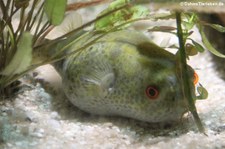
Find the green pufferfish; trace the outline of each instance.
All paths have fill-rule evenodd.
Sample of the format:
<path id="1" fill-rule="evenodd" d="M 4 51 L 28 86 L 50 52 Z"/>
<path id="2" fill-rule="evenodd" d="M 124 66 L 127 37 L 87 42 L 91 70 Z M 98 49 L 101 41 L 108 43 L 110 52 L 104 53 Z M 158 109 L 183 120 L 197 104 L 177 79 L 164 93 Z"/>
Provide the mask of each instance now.
<path id="1" fill-rule="evenodd" d="M 62 78 L 63 90 L 70 101 L 77 107 L 82 110 L 92 114 L 108 116 L 121 116 L 143 121 L 154 123 L 157 122 L 168 122 L 180 120 L 184 113 L 188 111 L 188 107 L 183 97 L 178 68 L 177 59 L 175 55 L 159 47 L 150 41 L 145 35 L 140 32 L 132 30 L 121 30 L 119 31 L 112 32 L 99 39 L 92 45 L 83 50 L 72 55 L 54 64 L 54 66 Z M 87 38 L 73 44 L 65 51 L 69 53 L 73 51 L 86 42 L 91 38 Z M 195 78 L 193 69 L 189 67 L 190 80 L 194 82 Z M 195 88 L 193 82 L 192 92 L 195 94 Z M 55 47 L 60 46 L 64 43 L 59 43 L 55 45 Z"/>

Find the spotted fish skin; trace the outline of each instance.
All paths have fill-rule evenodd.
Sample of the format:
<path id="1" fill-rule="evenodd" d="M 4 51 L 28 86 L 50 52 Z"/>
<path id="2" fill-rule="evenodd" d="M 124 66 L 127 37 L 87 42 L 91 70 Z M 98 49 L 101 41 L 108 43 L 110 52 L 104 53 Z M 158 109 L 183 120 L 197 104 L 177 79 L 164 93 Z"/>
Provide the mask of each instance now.
<path id="1" fill-rule="evenodd" d="M 56 68 L 62 77 L 63 89 L 69 100 L 76 106 L 82 110 L 92 114 L 113 116 L 114 115 L 126 117 L 149 122 L 167 122 L 179 120 L 187 110 L 182 94 L 179 76 L 177 73 L 177 66 L 174 55 L 170 53 L 150 42 L 148 38 L 138 31 L 124 30 L 110 33 L 91 46 L 82 51 L 71 56 L 55 64 Z M 146 94 L 146 88 L 149 86 L 154 86 L 157 90 L 159 92 L 157 98 L 151 100 Z M 70 52 L 75 50 L 79 43 L 76 43 L 67 50 Z"/>

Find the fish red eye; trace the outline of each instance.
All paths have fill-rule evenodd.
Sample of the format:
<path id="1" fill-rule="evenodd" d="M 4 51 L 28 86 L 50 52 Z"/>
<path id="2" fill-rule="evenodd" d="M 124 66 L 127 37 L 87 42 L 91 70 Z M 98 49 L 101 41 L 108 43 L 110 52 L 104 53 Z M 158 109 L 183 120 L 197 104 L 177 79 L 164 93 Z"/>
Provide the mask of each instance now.
<path id="1" fill-rule="evenodd" d="M 146 94 L 148 97 L 148 98 L 152 99 L 156 99 L 158 97 L 159 93 L 158 89 L 156 87 L 152 86 L 148 86 L 146 89 Z"/>

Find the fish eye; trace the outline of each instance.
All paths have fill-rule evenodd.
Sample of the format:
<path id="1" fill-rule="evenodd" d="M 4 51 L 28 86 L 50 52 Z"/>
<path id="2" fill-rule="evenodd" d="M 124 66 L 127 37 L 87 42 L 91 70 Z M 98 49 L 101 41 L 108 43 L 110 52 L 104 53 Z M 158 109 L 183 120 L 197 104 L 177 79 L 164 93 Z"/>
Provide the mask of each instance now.
<path id="1" fill-rule="evenodd" d="M 197 73 L 195 71 L 194 73 L 194 81 L 193 82 L 195 86 L 198 82 L 199 80 L 199 77 Z"/>
<path id="2" fill-rule="evenodd" d="M 152 99 L 156 99 L 158 97 L 159 93 L 158 89 L 154 86 L 149 86 L 146 88 L 146 92 L 145 90 L 147 97 L 148 95 L 148 98 Z"/>

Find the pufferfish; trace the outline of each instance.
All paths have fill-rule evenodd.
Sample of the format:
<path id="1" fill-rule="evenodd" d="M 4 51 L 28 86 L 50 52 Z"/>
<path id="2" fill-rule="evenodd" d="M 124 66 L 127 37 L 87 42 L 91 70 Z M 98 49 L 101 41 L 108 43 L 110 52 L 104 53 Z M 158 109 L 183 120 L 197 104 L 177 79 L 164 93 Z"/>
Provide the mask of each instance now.
<path id="1" fill-rule="evenodd" d="M 82 110 L 92 114 L 108 116 L 121 116 L 152 123 L 159 122 L 164 122 L 179 121 L 184 113 L 188 111 L 188 107 L 182 93 L 181 79 L 179 73 L 179 67 L 177 61 L 177 57 L 173 54 L 161 48 L 149 40 L 143 33 L 132 30 L 121 30 L 112 32 L 99 39 L 92 45 L 54 64 L 53 65 L 59 73 L 62 78 L 62 88 L 71 103 Z M 69 53 L 75 51 L 80 46 L 96 36 L 91 34 L 68 47 L 65 52 Z M 189 65 L 188 69 L 190 78 L 188 79 L 193 82 L 196 81 L 193 69 Z M 65 40 L 54 45 L 55 49 L 56 50 L 67 42 L 65 38 Z M 191 89 L 193 96 L 195 93 L 194 82 Z"/>

